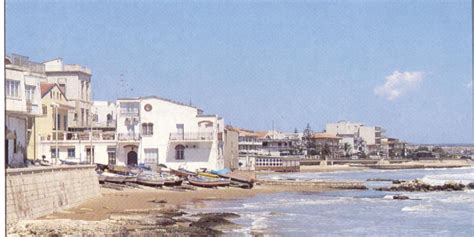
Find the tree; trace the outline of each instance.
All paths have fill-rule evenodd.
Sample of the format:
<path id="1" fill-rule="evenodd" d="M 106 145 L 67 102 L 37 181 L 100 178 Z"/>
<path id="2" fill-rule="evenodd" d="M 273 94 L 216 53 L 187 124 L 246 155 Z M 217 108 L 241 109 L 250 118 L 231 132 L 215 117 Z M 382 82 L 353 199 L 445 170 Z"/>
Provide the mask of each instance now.
<path id="1" fill-rule="evenodd" d="M 352 149 L 352 146 L 348 143 L 344 143 L 344 148 L 343 146 L 345 156 L 348 157 L 350 156 L 350 153 Z"/>
<path id="2" fill-rule="evenodd" d="M 327 157 L 331 154 L 331 150 L 329 145 L 326 143 L 325 143 L 322 148 L 322 151 L 321 152 L 324 159 L 325 160 L 327 160 Z"/>
<path id="3" fill-rule="evenodd" d="M 303 138 L 302 136 L 303 145 L 307 152 L 307 156 L 314 156 L 315 147 L 315 143 L 313 137 L 313 131 L 312 131 L 309 123 L 308 122 L 307 126 L 303 132 Z"/>

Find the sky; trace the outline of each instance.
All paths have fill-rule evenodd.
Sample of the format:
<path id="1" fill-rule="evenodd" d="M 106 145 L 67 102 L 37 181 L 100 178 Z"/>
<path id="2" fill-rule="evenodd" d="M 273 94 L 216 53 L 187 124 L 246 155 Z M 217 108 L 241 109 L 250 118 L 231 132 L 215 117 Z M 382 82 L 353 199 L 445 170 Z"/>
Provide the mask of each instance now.
<path id="1" fill-rule="evenodd" d="M 6 52 L 29 56 L 32 61 L 40 62 L 59 57 L 69 64 L 82 64 L 92 69 L 93 100 L 112 100 L 122 97 L 155 95 L 186 103 L 191 103 L 208 113 L 222 116 L 226 124 L 257 130 L 275 129 L 292 132 L 296 127 L 300 132 L 309 124 L 314 131 L 323 131 L 326 123 L 346 120 L 385 127 L 386 135 L 415 143 L 474 143 L 472 84 L 472 18 L 470 1 L 316 1 L 197 1 L 190 3 L 167 1 L 20 1 L 6 0 Z"/>

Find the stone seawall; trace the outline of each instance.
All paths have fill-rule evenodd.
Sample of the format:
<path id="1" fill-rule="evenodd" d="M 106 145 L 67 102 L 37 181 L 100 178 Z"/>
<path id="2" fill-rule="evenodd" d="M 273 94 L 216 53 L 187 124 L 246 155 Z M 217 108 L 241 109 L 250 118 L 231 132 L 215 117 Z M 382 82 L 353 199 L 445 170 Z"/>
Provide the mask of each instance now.
<path id="1" fill-rule="evenodd" d="M 363 182 L 352 181 L 302 181 L 282 180 L 258 180 L 258 184 L 259 183 L 266 185 L 270 185 L 291 186 L 308 186 L 308 188 L 315 187 L 313 188 L 318 188 L 341 189 L 367 189 Z"/>
<path id="2" fill-rule="evenodd" d="M 100 195 L 100 189 L 94 166 L 90 165 L 79 165 L 77 166 L 39 167 L 12 169 L 7 169 L 6 174 L 6 204 L 7 224 L 20 220 L 36 218 L 77 205 L 90 198 Z"/>

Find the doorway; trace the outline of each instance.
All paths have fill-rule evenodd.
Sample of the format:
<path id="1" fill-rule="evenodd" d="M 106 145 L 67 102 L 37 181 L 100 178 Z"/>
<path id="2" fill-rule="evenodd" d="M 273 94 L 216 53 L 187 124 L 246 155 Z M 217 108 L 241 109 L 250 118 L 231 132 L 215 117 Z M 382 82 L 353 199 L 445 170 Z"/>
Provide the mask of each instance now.
<path id="1" fill-rule="evenodd" d="M 129 151 L 131 152 L 128 152 L 127 157 L 127 165 L 135 166 L 138 165 L 137 152 L 133 151 Z"/>

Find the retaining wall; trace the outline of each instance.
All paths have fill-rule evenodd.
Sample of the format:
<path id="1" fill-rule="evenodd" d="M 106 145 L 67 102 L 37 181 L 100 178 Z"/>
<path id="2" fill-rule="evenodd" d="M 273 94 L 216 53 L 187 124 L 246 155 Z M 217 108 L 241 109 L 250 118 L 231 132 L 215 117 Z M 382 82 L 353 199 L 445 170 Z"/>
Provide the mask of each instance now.
<path id="1" fill-rule="evenodd" d="M 304 186 L 318 188 L 344 189 L 367 189 L 367 187 L 361 182 L 353 181 L 301 181 L 279 180 L 258 180 L 259 183 L 267 185 L 271 185 L 294 186 Z"/>
<path id="2" fill-rule="evenodd" d="M 12 223 L 18 220 L 28 219 L 32 219 L 47 215 L 51 213 L 75 206 L 90 198 L 100 195 L 100 189 L 97 176 L 95 170 L 95 166 L 89 165 L 79 165 L 75 166 L 39 167 L 12 169 L 6 169 L 6 204 L 7 223 Z"/>

